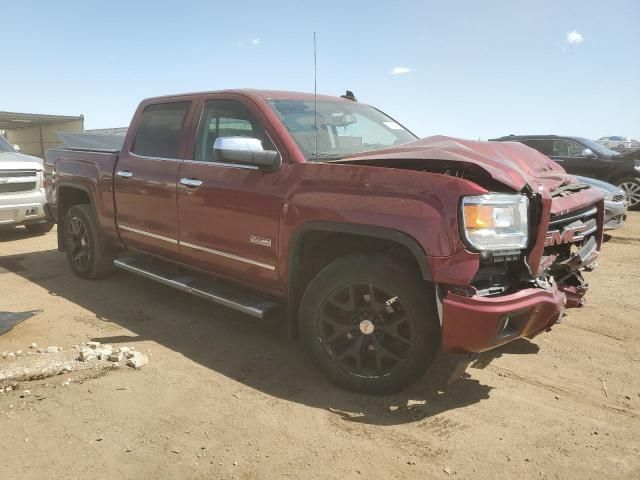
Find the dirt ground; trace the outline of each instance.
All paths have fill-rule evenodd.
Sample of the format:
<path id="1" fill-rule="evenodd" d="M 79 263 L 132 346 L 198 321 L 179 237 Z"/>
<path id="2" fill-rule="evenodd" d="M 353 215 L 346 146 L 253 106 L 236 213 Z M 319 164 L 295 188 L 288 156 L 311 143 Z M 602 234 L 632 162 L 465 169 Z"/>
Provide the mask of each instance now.
<path id="1" fill-rule="evenodd" d="M 484 368 L 469 368 L 470 378 L 460 380 L 447 394 L 432 392 L 423 380 L 401 395 L 370 397 L 343 391 L 328 383 L 311 364 L 300 344 L 288 342 L 277 328 L 127 273 L 117 272 L 105 280 L 89 282 L 73 277 L 63 255 L 56 251 L 55 231 L 43 236 L 30 236 L 22 229 L 0 233 L 0 312 L 40 311 L 0 337 L 0 352 L 23 351 L 23 357 L 0 356 L 0 372 L 49 354 L 24 355 L 35 341 L 39 346 L 60 346 L 67 355 L 74 345 L 91 340 L 150 352 L 150 363 L 139 370 L 126 367 L 76 370 L 47 378 L 17 382 L 15 389 L 0 394 L 0 479 L 110 478 L 162 479 L 169 478 L 235 478 L 240 479 L 453 478 L 640 478 L 640 214 L 632 214 L 627 225 L 604 246 L 598 270 L 587 275 L 591 285 L 586 308 L 571 311 L 563 323 L 532 341 L 520 340 L 483 359 L 491 362 Z"/>

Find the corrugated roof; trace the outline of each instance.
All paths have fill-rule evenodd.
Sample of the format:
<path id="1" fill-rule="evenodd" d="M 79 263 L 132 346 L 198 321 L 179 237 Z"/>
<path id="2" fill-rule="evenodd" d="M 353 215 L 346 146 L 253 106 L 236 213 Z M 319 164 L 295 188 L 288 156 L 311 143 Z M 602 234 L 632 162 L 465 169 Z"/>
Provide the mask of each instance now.
<path id="1" fill-rule="evenodd" d="M 33 127 L 46 124 L 68 122 L 77 120 L 81 120 L 84 116 L 69 116 L 57 115 L 35 114 L 0 111 L 0 130 L 10 130 Z"/>

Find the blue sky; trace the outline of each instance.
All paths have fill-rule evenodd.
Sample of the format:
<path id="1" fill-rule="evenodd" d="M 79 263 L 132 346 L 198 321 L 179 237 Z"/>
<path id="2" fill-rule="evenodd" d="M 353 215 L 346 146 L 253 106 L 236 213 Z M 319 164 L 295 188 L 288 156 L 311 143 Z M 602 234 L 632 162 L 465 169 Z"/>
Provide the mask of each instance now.
<path id="1" fill-rule="evenodd" d="M 36 113 L 85 114 L 87 129 L 126 126 L 138 102 L 145 97 L 171 93 L 241 87 L 313 91 L 313 30 L 318 36 L 318 92 L 337 95 L 352 89 L 361 101 L 374 104 L 422 136 L 437 134 L 484 139 L 511 133 L 550 133 L 580 135 L 595 138 L 607 135 L 627 135 L 640 139 L 640 0 L 585 0 L 497 1 L 461 0 L 380 2 L 368 1 L 195 1 L 4 1 L 0 3 L 0 38 L 3 54 L 0 81 L 0 110 Z"/>

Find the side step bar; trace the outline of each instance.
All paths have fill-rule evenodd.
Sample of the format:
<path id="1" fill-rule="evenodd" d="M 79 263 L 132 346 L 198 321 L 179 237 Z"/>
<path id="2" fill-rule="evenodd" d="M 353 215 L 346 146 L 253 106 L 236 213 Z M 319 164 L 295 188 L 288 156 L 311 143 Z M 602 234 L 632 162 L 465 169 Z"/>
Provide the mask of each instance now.
<path id="1" fill-rule="evenodd" d="M 140 256 L 128 256 L 114 260 L 114 266 L 175 288 L 182 291 L 187 292 L 260 319 L 264 318 L 269 311 L 276 307 L 277 303 L 266 296 L 236 287 L 219 281 L 193 277 L 166 269 L 150 257 Z"/>

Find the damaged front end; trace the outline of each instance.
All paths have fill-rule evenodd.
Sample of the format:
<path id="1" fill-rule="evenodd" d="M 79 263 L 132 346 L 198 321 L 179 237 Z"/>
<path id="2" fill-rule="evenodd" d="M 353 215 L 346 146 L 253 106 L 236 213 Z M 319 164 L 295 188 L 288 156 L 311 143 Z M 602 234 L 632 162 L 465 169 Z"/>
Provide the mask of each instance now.
<path id="1" fill-rule="evenodd" d="M 594 268 L 602 241 L 604 207 L 601 193 L 565 178 L 554 177 L 553 179 L 536 179 L 528 193 L 531 208 L 529 212 L 529 245 L 524 249 L 479 252 L 477 271 L 468 286 L 447 287 L 442 299 L 442 336 L 443 350 L 456 353 L 485 351 L 521 337 L 532 337 L 548 329 L 561 318 L 565 309 L 582 306 L 588 286 L 580 272 Z"/>

